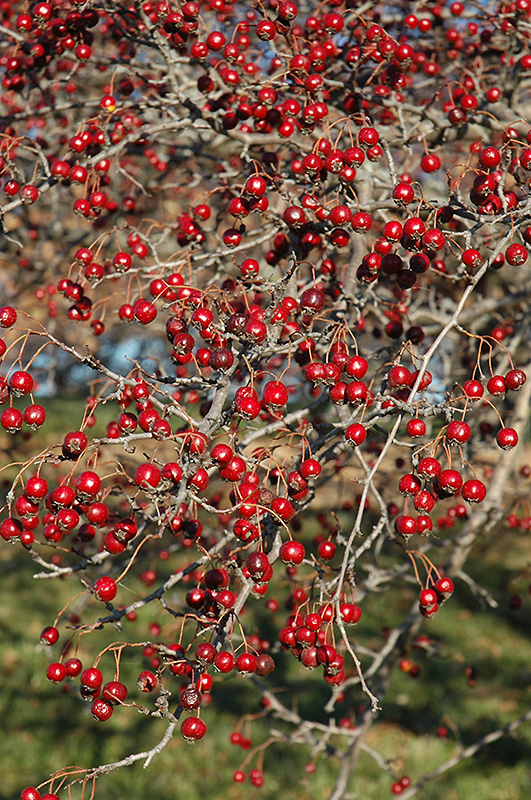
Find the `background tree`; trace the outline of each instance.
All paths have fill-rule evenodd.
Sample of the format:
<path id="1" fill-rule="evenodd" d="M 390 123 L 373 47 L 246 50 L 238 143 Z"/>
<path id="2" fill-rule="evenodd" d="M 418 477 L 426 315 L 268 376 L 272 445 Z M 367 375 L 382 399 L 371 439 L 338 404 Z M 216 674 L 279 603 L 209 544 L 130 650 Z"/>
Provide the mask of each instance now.
<path id="1" fill-rule="evenodd" d="M 309 749 L 308 774 L 325 755 L 336 765 L 331 799 L 352 796 L 358 760 L 368 754 L 384 772 L 392 793 L 411 798 L 425 784 L 531 718 L 527 706 L 518 707 L 505 727 L 488 718 L 470 742 L 459 744 L 449 758 L 409 778 L 407 767 L 381 753 L 370 729 L 383 730 L 397 670 L 417 679 L 422 656 L 438 675 L 431 702 L 440 721 L 453 712 L 442 659 L 453 658 L 430 630 L 430 619 L 444 617 L 457 584 L 469 609 L 483 603 L 504 619 L 493 588 L 480 579 L 504 535 L 523 555 L 510 603 L 519 612 L 529 556 L 520 534 L 531 527 L 523 439 L 529 412 L 529 285 L 531 130 L 528 124 L 530 3 L 367 3 L 110 2 L 81 3 L 2 4 L 2 104 L 0 160 L 3 200 L 0 420 L 12 464 L 4 468 L 6 494 L 0 536 L 34 564 L 43 592 L 57 593 L 56 619 L 43 620 L 42 645 L 50 646 L 49 681 L 78 690 L 98 721 L 143 715 L 155 742 L 147 749 L 76 767 L 62 766 L 39 786 L 24 789 L 21 800 L 92 795 L 98 777 L 139 761 L 149 764 L 179 733 L 190 742 L 209 738 L 209 709 L 232 682 L 270 726 L 270 733 L 234 773 L 234 783 L 264 784 L 263 758 L 280 743 Z M 88 397 L 76 420 L 64 417 L 47 429 L 45 396 L 74 386 Z M 237 726 L 232 743 L 247 747 L 249 739 Z M 465 663 L 468 685 L 477 683 L 477 667 Z"/>

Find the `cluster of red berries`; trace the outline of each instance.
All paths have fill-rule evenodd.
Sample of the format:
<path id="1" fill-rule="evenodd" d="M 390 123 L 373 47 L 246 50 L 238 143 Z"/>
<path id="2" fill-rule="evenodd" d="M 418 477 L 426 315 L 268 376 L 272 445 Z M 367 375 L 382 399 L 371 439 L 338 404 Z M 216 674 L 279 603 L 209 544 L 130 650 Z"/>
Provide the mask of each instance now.
<path id="1" fill-rule="evenodd" d="M 350 1 L 309 8 L 291 0 L 271 0 L 257 8 L 224 0 L 171 3 L 161 0 L 94 8 L 66 2 L 0 5 L 3 118 L 0 122 L 0 183 L 6 234 L 19 229 L 21 244 L 6 236 L 23 289 L 29 284 L 38 303 L 32 320 L 5 304 L 1 309 L 0 431 L 15 435 L 9 446 L 22 447 L 46 421 L 45 407 L 33 401 L 41 376 L 51 377 L 51 346 L 95 376 L 83 417 L 33 458 L 24 448 L 0 523 L 0 535 L 58 574 L 78 574 L 100 618 L 93 633 L 137 612 L 116 605 L 124 599 L 123 576 L 141 583 L 140 607 L 176 589 L 164 608 L 182 622 L 182 644 L 146 644 L 136 686 L 144 696 L 161 689 L 163 672 L 182 678 L 179 695 L 182 737 L 195 742 L 207 733 L 199 709 L 207 705 L 214 674 L 264 677 L 274 670 L 274 649 L 284 648 L 307 669 L 321 668 L 334 697 L 350 674 L 345 638 L 363 614 L 359 605 L 372 586 L 357 563 L 369 551 L 375 573 L 390 552 L 401 558 L 412 534 L 424 535 L 420 557 L 427 570 L 414 615 L 431 618 L 453 591 L 453 582 L 429 562 L 430 532 L 462 524 L 487 497 L 489 474 L 475 447 L 495 443 L 508 463 L 520 437 L 510 423 L 527 375 L 514 365 L 525 349 L 525 297 L 531 229 L 527 219 L 531 181 L 531 135 L 520 112 L 515 77 L 531 69 L 527 47 L 531 0 L 478 9 L 436 1 L 421 11 L 369 2 L 362 19 Z M 98 655 L 87 669 L 69 651 L 85 624 L 77 619 L 61 656 L 46 672 L 53 683 L 77 679 L 95 718 L 103 722 L 128 700 L 128 688 L 117 677 L 104 683 Z M 273 645 L 239 617 L 267 594 L 266 609 L 275 614 L 284 598 L 286 619 Z M 508 527 L 531 528 L 518 500 L 507 517 Z M 55 646 L 67 611 L 40 638 Z M 118 358 L 133 339 L 139 345 L 133 368 Z M 469 301 L 473 292 L 489 300 L 472 320 Z M 21 800 L 57 800 L 28 787 Z M 106 432 L 88 436 L 104 407 Z M 262 763 L 247 776 L 254 787 L 263 785 Z M 399 795 L 411 784 L 405 776 L 391 787 Z M 403 670 L 417 676 L 415 665 L 403 658 Z M 144 52 L 152 53 L 148 72 L 142 68 Z M 107 332 L 113 348 L 100 346 Z M 469 147 L 467 135 L 482 131 Z"/>

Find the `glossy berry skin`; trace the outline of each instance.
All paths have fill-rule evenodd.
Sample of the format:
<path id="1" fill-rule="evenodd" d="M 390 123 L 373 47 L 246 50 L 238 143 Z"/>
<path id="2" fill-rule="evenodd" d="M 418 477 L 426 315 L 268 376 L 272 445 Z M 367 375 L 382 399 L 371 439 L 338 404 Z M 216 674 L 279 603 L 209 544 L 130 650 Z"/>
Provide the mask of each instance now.
<path id="1" fill-rule="evenodd" d="M 259 581 L 267 572 L 270 566 L 270 562 L 265 553 L 257 551 L 258 552 L 251 553 L 247 558 L 247 568 L 252 578 Z"/>
<path id="2" fill-rule="evenodd" d="M 95 667 L 91 667 L 84 670 L 83 671 L 80 678 L 81 686 L 93 693 L 97 692 L 101 688 L 103 681 L 103 676 L 100 670 Z"/>
<path id="3" fill-rule="evenodd" d="M 362 615 L 362 611 L 360 607 L 352 603 L 347 603 L 345 602 L 340 604 L 339 608 L 341 620 L 342 620 L 344 624 L 353 625 L 360 621 Z"/>
<path id="4" fill-rule="evenodd" d="M 369 395 L 367 385 L 362 381 L 351 381 L 346 386 L 346 397 L 349 403 L 353 404 L 355 406 L 363 405 L 367 402 Z"/>
<path id="5" fill-rule="evenodd" d="M 502 428 L 498 433 L 496 439 L 498 445 L 501 449 L 508 450 L 513 449 L 518 443 L 519 438 L 516 430 L 512 428 Z"/>
<path id="6" fill-rule="evenodd" d="M 49 681 L 53 683 L 60 683 L 66 678 L 67 674 L 65 666 L 61 663 L 56 662 L 49 665 L 47 669 L 46 675 Z"/>
<path id="7" fill-rule="evenodd" d="M 415 518 L 407 515 L 401 515 L 396 518 L 394 525 L 396 533 L 400 534 L 403 538 L 407 539 L 414 534 L 417 533 L 417 524 Z"/>
<path id="8" fill-rule="evenodd" d="M 409 184 L 402 182 L 397 184 L 394 188 L 392 192 L 392 197 L 395 202 L 399 205 L 409 205 L 413 201 L 415 196 L 413 187 Z"/>
<path id="9" fill-rule="evenodd" d="M 481 152 L 480 157 L 480 162 L 483 167 L 488 168 L 495 168 L 499 164 L 501 160 L 501 156 L 500 152 L 497 147 L 492 146 L 488 146 Z"/>
<path id="10" fill-rule="evenodd" d="M 336 550 L 336 546 L 333 542 L 329 541 L 324 541 L 319 543 L 318 548 L 318 554 L 321 559 L 326 560 L 331 560 L 335 556 Z"/>
<path id="11" fill-rule="evenodd" d="M 283 212 L 283 219 L 287 226 L 294 229 L 301 228 L 306 222 L 306 216 L 303 208 L 295 206 L 290 206 Z"/>
<path id="12" fill-rule="evenodd" d="M 464 392 L 466 396 L 470 401 L 474 402 L 482 398 L 484 393 L 484 389 L 482 385 L 479 381 L 475 380 L 469 380 L 464 383 L 463 388 Z"/>
<path id="13" fill-rule="evenodd" d="M 75 485 L 76 495 L 81 498 L 87 500 L 93 499 L 96 494 L 101 490 L 102 483 L 100 478 L 95 472 L 89 471 L 84 471 L 77 477 Z"/>
<path id="14" fill-rule="evenodd" d="M 462 253 L 461 258 L 462 263 L 469 269 L 475 269 L 482 265 L 483 259 L 480 252 L 477 249 L 469 248 Z"/>
<path id="15" fill-rule="evenodd" d="M 149 301 L 141 298 L 142 299 L 137 300 L 133 307 L 133 314 L 136 321 L 143 325 L 148 325 L 156 318 L 158 313 L 155 305 Z"/>
<path id="16" fill-rule="evenodd" d="M 305 549 L 302 543 L 295 541 L 289 541 L 282 544 L 280 548 L 279 555 L 280 558 L 285 564 L 293 566 L 301 564 L 305 556 Z"/>
<path id="17" fill-rule="evenodd" d="M 195 657 L 201 664 L 206 665 L 212 664 L 216 655 L 216 649 L 213 644 L 207 642 L 203 642 L 198 645 L 195 651 Z"/>
<path id="18" fill-rule="evenodd" d="M 285 497 L 276 497 L 271 504 L 271 511 L 274 518 L 278 518 L 283 522 L 288 522 L 295 514 L 295 509 L 290 501 Z"/>
<path id="19" fill-rule="evenodd" d="M 157 678 L 152 672 L 148 671 L 144 671 L 139 674 L 136 682 L 139 690 L 145 693 L 149 693 L 155 690 L 157 683 Z"/>
<path id="20" fill-rule="evenodd" d="M 107 576 L 102 576 L 96 580 L 93 586 L 93 590 L 96 597 L 103 602 L 109 602 L 114 599 L 117 593 L 117 584 L 113 579 Z"/>
<path id="21" fill-rule="evenodd" d="M 21 792 L 20 796 L 20 800 L 41 800 L 41 795 L 37 788 L 31 787 L 25 787 Z"/>
<path id="22" fill-rule="evenodd" d="M 39 404 L 31 404 L 24 409 L 23 414 L 23 419 L 24 423 L 33 430 L 36 430 L 42 426 L 46 419 L 46 412 L 43 406 Z"/>
<path id="23" fill-rule="evenodd" d="M 213 662 L 214 668 L 219 672 L 226 674 L 232 671 L 235 667 L 236 661 L 234 656 L 231 652 L 225 651 L 220 651 L 216 653 Z"/>
<path id="24" fill-rule="evenodd" d="M 512 266 L 519 266 L 525 263 L 528 258 L 528 251 L 522 244 L 514 243 L 509 246 L 505 252 L 505 258 L 508 264 Z"/>
<path id="25" fill-rule="evenodd" d="M 420 592 L 419 597 L 419 603 L 425 607 L 429 607 L 435 605 L 438 601 L 437 594 L 435 590 L 431 589 L 425 589 Z"/>
<path id="26" fill-rule="evenodd" d="M 250 674 L 255 672 L 257 666 L 258 660 L 257 656 L 251 653 L 242 653 L 237 656 L 236 661 L 236 667 L 237 671 L 241 674 Z"/>
<path id="27" fill-rule="evenodd" d="M 351 444 L 355 446 L 359 446 L 364 442 L 367 437 L 367 432 L 365 427 L 360 423 L 353 423 L 346 429 L 345 434 L 345 439 Z"/>
<path id="28" fill-rule="evenodd" d="M 463 482 L 461 475 L 455 470 L 451 469 L 447 469 L 441 471 L 437 479 L 437 487 L 446 495 L 452 495 L 456 493 L 461 489 Z"/>
<path id="29" fill-rule="evenodd" d="M 214 446 L 211 451 L 211 456 L 213 460 L 217 462 L 219 466 L 223 466 L 227 464 L 232 458 L 234 454 L 232 448 L 228 445 L 223 443 L 219 443 Z"/>
<path id="30" fill-rule="evenodd" d="M 435 591 L 441 596 L 443 600 L 448 599 L 454 591 L 454 584 L 452 580 L 448 577 L 445 577 L 438 579 L 434 586 Z"/>
<path id="31" fill-rule="evenodd" d="M 299 471 L 302 476 L 305 480 L 310 481 L 316 479 L 321 473 L 321 467 L 320 463 L 316 460 L 310 458 L 303 461 L 300 466 Z"/>
<path id="32" fill-rule="evenodd" d="M 127 687 L 121 682 L 115 680 L 107 683 L 103 686 L 101 697 L 110 704 L 115 705 L 123 704 L 127 698 L 128 692 Z"/>
<path id="33" fill-rule="evenodd" d="M 319 313 L 323 309 L 325 302 L 325 295 L 321 290 L 314 288 L 308 289 L 303 292 L 300 298 L 300 305 L 302 310 L 307 314 L 312 316 Z"/>
<path id="34" fill-rule="evenodd" d="M 16 323 L 17 319 L 17 314 L 15 310 L 10 306 L 2 306 L 0 309 L 0 328 L 10 328 Z"/>
<path id="35" fill-rule="evenodd" d="M 263 395 L 263 401 L 265 405 L 275 408 L 280 408 L 286 405 L 288 401 L 288 391 L 285 385 L 280 381 L 271 381 L 264 386 Z"/>
<path id="36" fill-rule="evenodd" d="M 393 388 L 400 389 L 406 388 L 411 385 L 412 376 L 409 370 L 405 366 L 397 365 L 389 369 L 388 378 L 389 383 Z"/>
<path id="37" fill-rule="evenodd" d="M 421 418 L 415 418 L 408 421 L 406 425 L 406 430 L 408 435 L 412 438 L 419 438 L 425 435 L 426 431 L 426 423 Z"/>
<path id="38" fill-rule="evenodd" d="M 426 479 L 432 479 L 437 477 L 441 472 L 441 467 L 440 463 L 437 459 L 430 457 L 426 457 L 420 460 L 416 468 L 417 473 L 422 477 Z"/>
<path id="39" fill-rule="evenodd" d="M 59 631 L 54 627 L 50 626 L 43 629 L 41 633 L 40 638 L 41 643 L 47 646 L 51 646 L 57 642 L 59 638 Z"/>
<path id="40" fill-rule="evenodd" d="M 416 518 L 417 528 L 417 532 L 421 535 L 428 535 L 433 529 L 433 523 L 430 517 L 426 514 L 421 514 Z"/>
<path id="41" fill-rule="evenodd" d="M 206 724 L 199 717 L 186 717 L 181 724 L 181 734 L 185 740 L 191 743 L 198 741 L 205 736 L 207 728 Z"/>
<path id="42" fill-rule="evenodd" d="M 31 375 L 25 371 L 20 370 L 13 372 L 9 379 L 9 386 L 12 393 L 17 397 L 21 397 L 28 394 L 32 391 L 34 385 L 34 381 Z"/>
<path id="43" fill-rule="evenodd" d="M 66 671 L 67 676 L 72 678 L 76 677 L 81 674 L 82 668 L 82 662 L 77 657 L 73 657 L 66 660 L 64 664 Z"/>
<path id="44" fill-rule="evenodd" d="M 54 510 L 61 508 L 67 507 L 72 505 L 75 499 L 75 493 L 71 486 L 62 484 L 53 489 L 51 495 L 51 499 Z"/>
<path id="45" fill-rule="evenodd" d="M 112 715 L 114 711 L 113 705 L 104 699 L 100 698 L 94 700 L 91 707 L 91 711 L 92 715 L 96 720 L 100 722 L 104 722 L 108 720 Z"/>
<path id="46" fill-rule="evenodd" d="M 0 416 L 0 425 L 9 433 L 14 434 L 21 430 L 23 422 L 23 414 L 16 408 L 12 407 L 4 409 Z"/>
<path id="47" fill-rule="evenodd" d="M 428 513 L 433 509 L 435 504 L 435 500 L 432 494 L 426 490 L 422 490 L 415 494 L 413 503 L 414 507 L 417 511 L 422 511 Z"/>
<path id="48" fill-rule="evenodd" d="M 471 430 L 469 425 L 463 421 L 453 421 L 447 426 L 446 436 L 448 443 L 454 445 L 466 443 L 471 435 Z"/>
<path id="49" fill-rule="evenodd" d="M 65 436 L 63 446 L 63 452 L 71 456 L 77 456 L 83 452 L 86 448 L 88 443 L 88 439 L 86 435 L 83 431 L 76 431 L 69 433 Z"/>
<path id="50" fill-rule="evenodd" d="M 406 474 L 400 479 L 399 484 L 399 491 L 406 496 L 415 496 L 420 492 L 422 488 L 422 484 L 419 478 L 418 478 L 413 474 Z"/>
<path id="51" fill-rule="evenodd" d="M 469 503 L 477 503 L 481 502 L 485 499 L 487 492 L 486 486 L 480 481 L 476 479 L 472 479 L 464 482 L 461 491 L 462 496 L 465 501 Z"/>
<path id="52" fill-rule="evenodd" d="M 348 376 L 357 380 L 362 380 L 368 370 L 368 361 L 361 356 L 356 355 L 350 358 L 346 366 L 346 371 Z"/>
<path id="53" fill-rule="evenodd" d="M 210 569 L 205 575 L 205 583 L 208 589 L 215 590 L 228 586 L 229 582 L 229 573 L 224 569 Z"/>
<path id="54" fill-rule="evenodd" d="M 156 465 L 149 463 L 145 463 L 138 467 L 135 473 L 135 482 L 140 488 L 147 489 L 154 489 L 158 487 L 161 481 L 161 471 Z"/>
<path id="55" fill-rule="evenodd" d="M 527 379 L 526 373 L 520 369 L 511 369 L 504 377 L 504 381 L 507 389 L 513 391 L 518 391 L 522 388 L 525 383 Z"/>
<path id="56" fill-rule="evenodd" d="M 506 391 L 507 387 L 505 381 L 504 376 L 500 375 L 494 375 L 488 380 L 487 385 L 487 390 L 492 396 L 500 397 L 504 395 Z"/>
<path id="57" fill-rule="evenodd" d="M 28 478 L 25 488 L 25 493 L 28 498 L 34 502 L 38 502 L 44 498 L 48 491 L 48 482 L 42 477 L 35 475 Z"/>
<path id="58" fill-rule="evenodd" d="M 22 187 L 20 191 L 20 197 L 23 204 L 28 205 L 35 203 L 39 196 L 39 192 L 36 186 L 29 184 Z"/>

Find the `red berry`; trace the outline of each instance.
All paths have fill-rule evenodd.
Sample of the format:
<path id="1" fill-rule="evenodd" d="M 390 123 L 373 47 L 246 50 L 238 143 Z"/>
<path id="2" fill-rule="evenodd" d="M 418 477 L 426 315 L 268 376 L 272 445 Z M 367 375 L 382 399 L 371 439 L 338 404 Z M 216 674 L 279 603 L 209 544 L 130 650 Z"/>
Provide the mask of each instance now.
<path id="1" fill-rule="evenodd" d="M 488 380 L 487 384 L 487 388 L 488 392 L 494 396 L 503 396 L 505 393 L 507 388 L 504 377 L 500 375 L 494 375 Z"/>
<path id="2" fill-rule="evenodd" d="M 106 683 L 103 687 L 101 697 L 112 705 L 118 705 L 124 703 L 127 697 L 128 693 L 127 687 L 122 683 L 116 680 Z"/>
<path id="3" fill-rule="evenodd" d="M 344 623 L 349 625 L 357 623 L 361 618 L 362 612 L 360 607 L 352 603 L 347 603 L 345 602 L 340 604 L 339 609 L 341 618 Z"/>
<path id="4" fill-rule="evenodd" d="M 345 432 L 345 439 L 350 443 L 356 446 L 360 445 L 364 442 L 367 437 L 367 432 L 365 427 L 360 423 L 353 423 L 349 425 Z"/>
<path id="5" fill-rule="evenodd" d="M 454 591 L 454 584 L 452 580 L 446 576 L 442 578 L 438 579 L 434 586 L 434 588 L 438 594 L 442 596 L 443 599 L 448 599 Z"/>
<path id="6" fill-rule="evenodd" d="M 463 483 L 461 475 L 455 469 L 447 469 L 441 471 L 436 480 L 437 482 L 437 488 L 441 490 L 446 495 L 452 495 L 456 493 L 460 490 Z"/>
<path id="7" fill-rule="evenodd" d="M 65 660 L 65 667 L 67 676 L 72 677 L 77 677 L 81 673 L 82 669 L 82 663 L 77 657 L 73 657 Z"/>
<path id="8" fill-rule="evenodd" d="M 101 688 L 103 681 L 103 677 L 101 671 L 95 667 L 91 667 L 84 670 L 83 671 L 80 678 L 81 686 L 93 693 L 96 693 Z"/>
<path id="9" fill-rule="evenodd" d="M 97 698 L 99 699 L 94 700 L 91 707 L 92 716 L 98 721 L 104 722 L 108 720 L 112 715 L 114 711 L 113 705 L 102 698 Z"/>
<path id="10" fill-rule="evenodd" d="M 86 448 L 88 443 L 88 439 L 86 435 L 83 431 L 75 431 L 67 434 L 64 439 L 63 448 L 63 452 L 69 456 L 79 456 Z"/>
<path id="11" fill-rule="evenodd" d="M 157 685 L 157 678 L 152 672 L 148 671 L 144 671 L 139 674 L 136 682 L 138 687 L 142 692 L 147 693 L 154 691 Z"/>
<path id="12" fill-rule="evenodd" d="M 289 541 L 283 543 L 280 548 L 279 555 L 283 563 L 293 566 L 301 564 L 305 556 L 305 549 L 302 543 L 295 541 Z"/>
<path id="13" fill-rule="evenodd" d="M 271 381 L 265 385 L 263 392 L 263 401 L 264 405 L 275 408 L 280 408 L 286 405 L 288 401 L 288 391 L 285 385 L 280 381 Z"/>
<path id="14" fill-rule="evenodd" d="M 471 503 L 477 503 L 481 502 L 485 499 L 487 491 L 485 485 L 480 481 L 476 479 L 465 481 L 461 490 L 462 497 L 465 501 Z"/>
<path id="15" fill-rule="evenodd" d="M 136 469 L 135 476 L 135 482 L 140 488 L 147 489 L 154 489 L 158 487 L 161 481 L 162 474 L 160 469 L 155 465 L 151 463 L 146 463 L 141 465 Z"/>
<path id="16" fill-rule="evenodd" d="M 17 314 L 15 310 L 10 306 L 4 306 L 0 308 L 0 327 L 5 328 L 12 327 L 16 323 L 17 319 Z"/>
<path id="17" fill-rule="evenodd" d="M 503 428 L 498 432 L 496 440 L 499 447 L 506 450 L 513 449 L 518 443 L 519 438 L 516 430 L 512 428 Z"/>
<path id="18" fill-rule="evenodd" d="M 303 292 L 300 298 L 300 305 L 302 310 L 307 314 L 311 316 L 317 314 L 323 309 L 325 302 L 325 295 L 321 290 L 314 288 L 308 289 Z"/>
<path id="19" fill-rule="evenodd" d="M 484 392 L 483 386 L 479 381 L 475 380 L 467 380 L 463 386 L 464 392 L 467 397 L 473 402 L 479 400 L 483 396 Z"/>
<path id="20" fill-rule="evenodd" d="M 396 365 L 389 370 L 388 377 L 388 381 L 393 388 L 401 389 L 406 388 L 411 385 L 412 376 L 409 370 L 405 367 L 400 365 Z"/>
<path id="21" fill-rule="evenodd" d="M 424 436 L 426 432 L 426 423 L 421 418 L 415 418 L 408 421 L 406 428 L 408 435 L 412 438 L 418 438 Z"/>
<path id="22" fill-rule="evenodd" d="M 93 586 L 93 590 L 96 597 L 103 602 L 109 602 L 114 599 L 117 593 L 117 585 L 115 581 L 108 576 L 102 576 L 96 580 Z"/>
<path id="23" fill-rule="evenodd" d="M 513 266 L 519 266 L 525 263 L 528 257 L 528 251 L 521 243 L 514 243 L 509 246 L 505 252 L 505 259 L 507 263 Z"/>
<path id="24" fill-rule="evenodd" d="M 49 681 L 53 683 L 58 683 L 62 682 L 65 678 L 67 674 L 65 666 L 61 663 L 53 663 L 48 666 L 47 670 L 46 675 Z"/>
<path id="25" fill-rule="evenodd" d="M 346 366 L 346 371 L 348 376 L 357 380 L 361 380 L 367 372 L 368 368 L 368 363 L 366 359 L 358 355 L 351 357 Z"/>
<path id="26" fill-rule="evenodd" d="M 465 421 L 453 421 L 448 426 L 446 432 L 446 437 L 449 444 L 463 444 L 470 438 L 471 434 L 470 426 Z"/>
<path id="27" fill-rule="evenodd" d="M 184 739 L 192 743 L 201 739 L 205 736 L 207 728 L 205 723 L 199 717 L 186 717 L 181 724 L 181 733 Z"/>
<path id="28" fill-rule="evenodd" d="M 324 541 L 319 543 L 318 548 L 318 556 L 324 560 L 330 560 L 334 557 L 336 550 L 336 546 L 333 542 L 329 541 Z"/>
<path id="29" fill-rule="evenodd" d="M 394 525 L 395 531 L 399 534 L 406 539 L 417 532 L 417 523 L 415 518 L 410 516 L 405 515 L 401 515 L 396 518 Z"/>
<path id="30" fill-rule="evenodd" d="M 58 641 L 59 637 L 59 631 L 54 627 L 49 626 L 43 629 L 40 636 L 41 645 L 42 644 L 49 646 L 54 644 Z"/>
<path id="31" fill-rule="evenodd" d="M 505 375 L 504 380 L 506 388 L 512 391 L 519 391 L 525 383 L 527 379 L 526 373 L 520 369 L 512 369 Z"/>

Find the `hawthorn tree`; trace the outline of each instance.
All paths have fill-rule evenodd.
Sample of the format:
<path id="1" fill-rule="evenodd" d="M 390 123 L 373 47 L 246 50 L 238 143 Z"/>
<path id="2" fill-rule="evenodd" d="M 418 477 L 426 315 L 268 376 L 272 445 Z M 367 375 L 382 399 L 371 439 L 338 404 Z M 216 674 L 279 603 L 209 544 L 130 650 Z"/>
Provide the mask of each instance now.
<path id="1" fill-rule="evenodd" d="M 50 648 L 49 681 L 76 685 L 98 721 L 142 712 L 153 731 L 153 748 L 111 763 L 59 768 L 38 787 L 22 787 L 21 800 L 56 800 L 78 787 L 88 799 L 99 776 L 140 760 L 148 765 L 176 735 L 195 742 L 208 736 L 209 709 L 227 680 L 253 686 L 273 729 L 271 741 L 310 745 L 315 759 L 333 755 L 338 766 L 332 800 L 346 796 L 362 750 L 389 772 L 390 792 L 410 798 L 426 783 L 531 718 L 526 708 L 505 728 L 490 726 L 482 738 L 411 782 L 366 743 L 367 732 L 380 718 L 394 669 L 418 675 L 414 647 L 435 653 L 428 620 L 444 613 L 458 581 L 496 608 L 491 594 L 467 573 L 470 555 L 484 554 L 504 530 L 530 528 L 523 447 L 531 391 L 528 370 L 531 129 L 529 123 L 531 2 L 297 2 L 64 1 L 28 3 L 0 2 L 2 101 L 0 156 L 3 291 L 0 396 L 4 449 L 14 453 L 0 526 L 1 538 L 33 561 L 40 587 L 67 581 L 73 599 L 44 624 L 41 642 Z M 46 439 L 46 404 L 38 386 L 53 379 L 59 358 L 88 399 L 77 420 L 64 419 L 61 440 Z M 274 664 L 283 650 L 297 661 L 301 680 L 314 668 L 330 688 L 327 706 L 306 717 L 282 693 Z M 375 594 L 390 605 L 399 586 L 416 587 L 414 600 L 397 625 L 382 633 L 363 608 Z M 261 761 L 248 773 L 238 769 L 233 781 L 263 785 Z M 113 414 L 105 433 L 93 435 L 100 412 Z M 158 607 L 163 628 L 138 626 Z M 275 637 L 260 629 L 264 605 Z M 124 355 L 131 340 L 138 346 L 134 359 Z"/>

